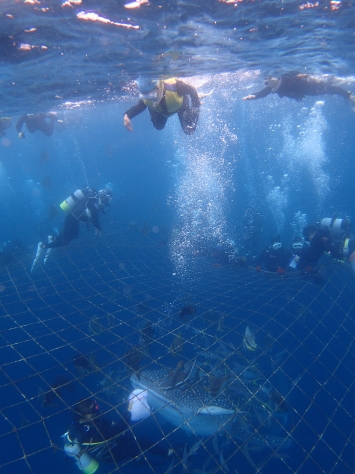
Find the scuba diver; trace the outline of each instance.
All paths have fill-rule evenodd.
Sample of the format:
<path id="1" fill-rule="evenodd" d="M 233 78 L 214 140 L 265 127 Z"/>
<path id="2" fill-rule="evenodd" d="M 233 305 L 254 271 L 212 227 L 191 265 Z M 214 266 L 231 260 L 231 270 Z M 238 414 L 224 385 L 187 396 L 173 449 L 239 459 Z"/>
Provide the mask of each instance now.
<path id="1" fill-rule="evenodd" d="M 272 93 L 276 93 L 281 98 L 286 97 L 300 101 L 307 96 L 317 96 L 327 94 L 338 95 L 343 97 L 350 102 L 351 106 L 355 108 L 355 96 L 341 87 L 332 84 L 332 79 L 322 80 L 308 74 L 300 74 L 296 72 L 291 72 L 282 75 L 279 77 L 267 76 L 265 80 L 265 88 L 248 96 L 243 97 L 243 100 L 254 100 L 263 98 Z"/>
<path id="2" fill-rule="evenodd" d="M 291 250 L 290 248 L 288 257 L 289 263 L 288 267 L 291 268 L 295 269 L 297 268 L 299 259 L 303 257 L 307 251 L 309 246 L 309 242 L 305 240 L 303 240 L 301 236 L 297 236 L 293 238 Z"/>
<path id="3" fill-rule="evenodd" d="M 88 187 L 83 190 L 77 190 L 73 193 L 65 200 L 60 205 L 63 211 L 68 212 L 64 222 L 64 228 L 56 237 L 48 236 L 48 243 L 38 242 L 37 251 L 32 267 L 31 272 L 32 272 L 42 253 L 46 250 L 44 258 L 44 265 L 46 262 L 50 252 L 53 248 L 65 246 L 69 245 L 71 240 L 78 238 L 80 229 L 80 223 L 85 223 L 89 231 L 90 229 L 89 224 L 92 223 L 95 229 L 95 235 L 102 235 L 99 217 L 100 212 L 105 213 L 104 205 L 109 207 L 112 200 L 112 193 L 110 189 L 106 188 L 102 189 L 98 192 Z"/>
<path id="4" fill-rule="evenodd" d="M 86 399 L 79 402 L 74 408 L 75 413 L 69 429 L 63 436 L 65 444 L 63 449 L 67 455 L 75 460 L 77 467 L 86 474 L 92 474 L 96 472 L 99 467 L 99 462 L 116 463 L 129 459 L 137 458 L 147 451 L 153 455 L 166 456 L 173 454 L 173 451 L 167 447 L 166 448 L 147 438 L 137 437 L 133 433 L 128 421 L 124 416 L 120 421 L 116 422 L 103 417 L 100 412 L 99 406 L 95 400 Z"/>
<path id="5" fill-rule="evenodd" d="M 307 226 L 303 232 L 305 239 L 310 242 L 309 247 L 301 258 L 298 259 L 301 268 L 310 270 L 317 266 L 318 261 L 325 252 L 335 259 L 343 263 L 348 260 L 354 273 L 355 273 L 355 242 L 350 233 L 351 229 L 351 221 L 347 219 L 339 219 L 335 218 L 325 218 L 315 224 Z"/>
<path id="6" fill-rule="evenodd" d="M 266 271 L 273 272 L 281 274 L 285 274 L 285 268 L 287 261 L 287 256 L 284 247 L 283 247 L 279 236 L 271 239 L 271 245 L 265 248 L 257 259 L 257 263 L 256 270 L 261 271 L 263 265 Z"/>
<path id="7" fill-rule="evenodd" d="M 177 113 L 184 133 L 189 136 L 195 132 L 200 112 L 200 99 L 196 89 L 192 86 L 180 80 L 174 78 L 162 80 L 140 77 L 137 81 L 139 93 L 139 103 L 124 113 L 124 125 L 130 132 L 134 131 L 130 120 L 141 113 L 148 107 L 149 113 L 155 129 L 160 130 L 164 128 L 169 117 Z"/>
<path id="8" fill-rule="evenodd" d="M 0 117 L 0 137 L 4 136 L 6 134 L 5 130 L 6 130 L 11 126 L 12 120 L 11 118 L 7 117 Z"/>
<path id="9" fill-rule="evenodd" d="M 25 138 L 25 134 L 22 130 L 24 124 L 26 125 L 27 129 L 31 134 L 38 130 L 47 136 L 51 136 L 54 131 L 54 127 L 56 122 L 64 122 L 58 119 L 54 113 L 39 113 L 37 114 L 27 114 L 20 116 L 16 125 L 16 129 L 18 133 L 19 138 Z"/>

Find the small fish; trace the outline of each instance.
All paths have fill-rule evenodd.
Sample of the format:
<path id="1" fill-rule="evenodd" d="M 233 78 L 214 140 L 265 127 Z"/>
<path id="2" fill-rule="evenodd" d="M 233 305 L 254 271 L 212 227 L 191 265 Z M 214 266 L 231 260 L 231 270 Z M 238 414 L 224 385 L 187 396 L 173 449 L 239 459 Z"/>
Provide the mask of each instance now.
<path id="1" fill-rule="evenodd" d="M 126 353 L 123 360 L 129 372 L 138 372 L 140 368 L 141 356 L 141 352 L 137 346 L 132 346 Z"/>
<path id="2" fill-rule="evenodd" d="M 221 451 L 220 454 L 220 460 L 221 468 L 229 473 L 230 471 L 230 469 L 225 460 L 223 456 L 223 451 Z"/>
<path id="3" fill-rule="evenodd" d="M 105 331 L 106 331 L 107 328 L 102 325 L 100 321 L 100 318 L 92 318 L 89 322 L 89 330 L 90 330 L 92 334 L 96 335 L 100 334 Z"/>
<path id="4" fill-rule="evenodd" d="M 180 312 L 179 315 L 180 318 L 185 319 L 186 316 L 193 316 L 196 312 L 196 306 L 194 305 L 189 305 L 184 307 L 183 307 Z"/>
<path id="5" fill-rule="evenodd" d="M 95 364 L 95 358 L 93 354 L 92 354 L 88 357 L 85 356 L 79 353 L 77 355 L 73 357 L 72 361 L 79 376 L 83 377 L 96 371 L 97 369 L 96 365 Z"/>
<path id="6" fill-rule="evenodd" d="M 182 331 L 178 331 L 169 348 L 169 352 L 174 356 L 178 355 L 176 354 L 178 353 L 182 353 L 184 348 L 184 341 L 182 337 Z"/>
<path id="7" fill-rule="evenodd" d="M 175 462 L 174 458 L 173 458 L 170 465 L 169 466 L 165 474 L 168 474 L 173 471 L 174 465 L 174 460 Z"/>
<path id="8" fill-rule="evenodd" d="M 54 402 L 57 398 L 61 396 L 63 389 L 71 393 L 74 391 L 74 385 L 66 376 L 62 375 L 58 375 L 55 380 L 55 381 L 51 386 L 50 390 L 46 392 L 40 387 L 39 392 L 42 398 L 42 406 L 53 407 L 58 406 Z"/>
<path id="9" fill-rule="evenodd" d="M 226 317 L 225 313 L 222 313 L 222 314 L 218 322 L 218 324 L 217 331 L 222 332 L 224 332 L 224 327 L 225 315 Z"/>
<path id="10" fill-rule="evenodd" d="M 194 364 L 185 365 L 183 361 L 179 361 L 176 367 L 175 371 L 170 370 L 170 375 L 168 379 L 164 380 L 160 383 L 160 388 L 164 389 L 168 389 L 173 388 L 182 384 L 189 378 L 194 367 Z"/>
<path id="11" fill-rule="evenodd" d="M 271 401 L 274 402 L 277 406 L 276 411 L 287 412 L 288 410 L 287 404 L 284 397 L 276 390 L 274 389 L 272 389 L 269 394 Z"/>
<path id="12" fill-rule="evenodd" d="M 249 350 L 254 351 L 257 349 L 257 345 L 255 341 L 255 337 L 251 330 L 250 330 L 249 326 L 247 326 L 245 332 L 243 340 L 243 344 L 245 348 Z"/>
<path id="13" fill-rule="evenodd" d="M 199 448 L 200 447 L 202 442 L 200 441 L 202 440 L 200 440 L 196 442 L 190 449 L 187 456 L 189 457 L 190 456 L 196 453 Z"/>
<path id="14" fill-rule="evenodd" d="M 151 322 L 147 322 L 140 330 L 139 342 L 139 346 L 144 356 L 149 357 L 150 357 L 149 346 L 152 341 L 153 343 L 154 337 L 154 327 L 152 323 Z"/>
<path id="15" fill-rule="evenodd" d="M 213 397 L 217 396 L 223 385 L 230 376 L 231 375 L 220 376 L 216 376 L 212 374 L 209 374 L 209 391 L 210 393 Z"/>

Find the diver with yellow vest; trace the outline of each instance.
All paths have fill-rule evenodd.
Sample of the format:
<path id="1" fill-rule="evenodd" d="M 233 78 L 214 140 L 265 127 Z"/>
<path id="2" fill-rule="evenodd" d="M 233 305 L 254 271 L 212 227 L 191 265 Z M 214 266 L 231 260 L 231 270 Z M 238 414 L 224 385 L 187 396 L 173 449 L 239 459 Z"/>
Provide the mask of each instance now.
<path id="1" fill-rule="evenodd" d="M 129 131 L 133 131 L 131 120 L 142 112 L 148 107 L 149 113 L 155 129 L 160 130 L 164 128 L 169 117 L 177 113 L 184 133 L 189 136 L 195 132 L 200 112 L 200 99 L 196 89 L 192 86 L 178 79 L 173 78 L 164 80 L 160 80 L 149 78 L 139 77 L 137 83 L 140 101 L 124 114 L 124 125 Z"/>
<path id="2" fill-rule="evenodd" d="M 95 229 L 96 234 L 101 235 L 101 227 L 99 219 L 100 211 L 105 215 L 104 205 L 109 207 L 112 200 L 112 193 L 110 189 L 106 188 L 102 189 L 98 192 L 90 188 L 86 188 L 82 190 L 79 189 L 72 193 L 67 199 L 62 202 L 60 206 L 67 215 L 64 221 L 64 226 L 62 231 L 56 237 L 48 236 L 48 243 L 39 242 L 37 248 L 37 252 L 31 268 L 32 273 L 43 252 L 46 251 L 43 264 L 45 264 L 52 248 L 70 245 L 69 244 L 71 240 L 78 238 L 80 229 L 80 223 L 85 223 L 89 230 L 89 224 L 92 223 Z"/>

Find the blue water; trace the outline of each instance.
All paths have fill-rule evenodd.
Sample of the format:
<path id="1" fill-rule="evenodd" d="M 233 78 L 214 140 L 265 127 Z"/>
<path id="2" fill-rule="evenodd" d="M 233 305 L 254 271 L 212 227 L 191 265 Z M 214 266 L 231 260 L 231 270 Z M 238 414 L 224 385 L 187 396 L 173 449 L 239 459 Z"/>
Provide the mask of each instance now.
<path id="1" fill-rule="evenodd" d="M 257 253 L 278 233 L 287 247 L 305 224 L 333 215 L 354 219 L 354 111 L 341 97 L 324 96 L 296 101 L 271 95 L 258 101 L 244 102 L 242 97 L 263 87 L 265 73 L 293 70 L 333 76 L 355 95 L 353 50 L 353 6 L 347 2 L 323 2 L 306 9 L 301 3 L 195 2 L 152 2 L 133 9 L 109 3 L 86 2 L 64 6 L 57 2 L 2 2 L 0 9 L 0 54 L 1 116 L 12 116 L 12 125 L 0 139 L 0 243 L 17 240 L 16 247 L 0 265 L 0 400 L 1 472 L 80 472 L 63 453 L 61 436 L 68 428 L 76 401 L 95 394 L 103 411 L 115 407 L 122 414 L 132 385 L 121 361 L 128 348 L 138 343 L 138 324 L 142 321 L 139 304 L 148 306 L 148 321 L 165 321 L 145 365 L 162 358 L 162 363 L 174 368 L 178 360 L 168 353 L 172 337 L 182 324 L 187 359 L 194 354 L 192 329 L 203 331 L 211 324 L 203 315 L 209 311 L 226 314 L 227 332 L 220 335 L 223 342 L 241 349 L 243 331 L 248 323 L 258 330 L 256 337 L 259 347 L 268 333 L 274 340 L 271 356 L 285 352 L 275 366 L 270 366 L 269 355 L 243 353 L 251 366 L 254 362 L 278 391 L 287 397 L 288 415 L 271 434 L 279 437 L 291 433 L 292 445 L 281 460 L 268 449 L 249 453 L 262 472 L 354 473 L 354 389 L 353 384 L 354 280 L 347 265 L 334 267 L 327 259 L 318 280 L 258 276 L 253 269 L 236 268 L 217 252 L 244 254 L 243 223 L 245 211 L 252 206 L 262 215 L 262 230 Z M 133 134 L 123 127 L 123 113 L 138 100 L 134 80 L 140 73 L 183 76 L 201 92 L 214 92 L 204 99 L 196 134 L 185 137 L 176 116 L 172 117 L 163 131 L 155 131 L 146 112 L 133 119 Z M 113 191 L 113 203 L 101 220 L 103 237 L 96 237 L 82 226 L 79 238 L 67 248 L 53 251 L 46 266 L 29 273 L 38 242 L 62 227 L 64 216 L 58 205 L 74 190 L 86 186 L 98 189 L 109 183 Z M 53 110 L 62 121 L 50 138 L 38 132 L 19 139 L 14 126 L 20 114 Z M 157 440 L 164 436 L 173 446 L 193 445 L 198 438 L 179 431 L 159 416 L 146 419 L 137 429 L 137 436 L 148 433 Z M 219 442 L 230 469 L 246 473 L 256 471 L 239 448 L 242 443 L 222 437 Z M 76 383 L 73 393 L 65 391 L 54 407 L 43 407 L 39 389 L 46 391 L 60 373 Z M 204 446 L 190 457 L 187 471 L 200 468 L 210 452 L 213 458 L 207 472 L 216 472 L 222 464 L 220 454 L 216 454 L 211 439 L 204 440 Z M 80 379 L 71 360 L 77 353 L 94 354 L 101 371 Z M 115 324 L 112 330 L 96 335 L 87 329 L 90 318 L 103 318 L 113 313 Z M 101 381 L 113 370 L 119 372 L 120 385 L 114 396 L 103 392 Z M 190 326 L 181 321 L 179 310 L 190 301 L 198 308 Z M 94 12 L 112 22 L 106 24 L 78 18 L 78 12 Z M 153 459 L 154 472 L 166 472 L 171 460 Z M 100 466 L 101 472 L 119 472 L 116 465 Z M 153 472 L 144 463 L 133 468 L 142 472 Z M 205 342 L 212 341 L 217 329 L 213 326 Z M 113 23 L 139 25 L 136 31 Z M 55 205 L 59 214 L 49 217 L 49 209 Z M 121 472 L 133 472 L 130 463 Z"/>

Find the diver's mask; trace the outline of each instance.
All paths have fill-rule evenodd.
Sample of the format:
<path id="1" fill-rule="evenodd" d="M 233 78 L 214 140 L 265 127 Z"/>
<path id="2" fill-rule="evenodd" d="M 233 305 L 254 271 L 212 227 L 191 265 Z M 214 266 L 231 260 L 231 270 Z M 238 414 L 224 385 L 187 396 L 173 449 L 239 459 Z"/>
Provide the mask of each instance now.
<path id="1" fill-rule="evenodd" d="M 282 243 L 280 242 L 276 242 L 272 244 L 272 248 L 275 250 L 277 250 L 281 248 L 282 247 Z"/>
<path id="2" fill-rule="evenodd" d="M 142 100 L 148 100 L 152 102 L 153 102 L 153 106 L 156 107 L 160 102 L 162 100 L 164 89 L 162 81 L 158 80 L 158 84 L 155 88 L 148 92 L 140 93 L 139 95 L 139 99 Z"/>
<path id="3" fill-rule="evenodd" d="M 112 194 L 110 190 L 106 189 L 103 189 L 99 191 L 97 196 L 99 205 L 101 208 L 105 203 L 105 206 L 110 207 L 110 206 L 112 202 Z"/>
<path id="4" fill-rule="evenodd" d="M 280 86 L 281 82 L 281 80 L 277 78 L 270 76 L 265 79 L 265 85 L 271 88 L 272 92 L 276 92 Z"/>
<path id="5" fill-rule="evenodd" d="M 302 242 L 296 242 L 292 244 L 293 249 L 302 249 L 303 245 Z"/>

